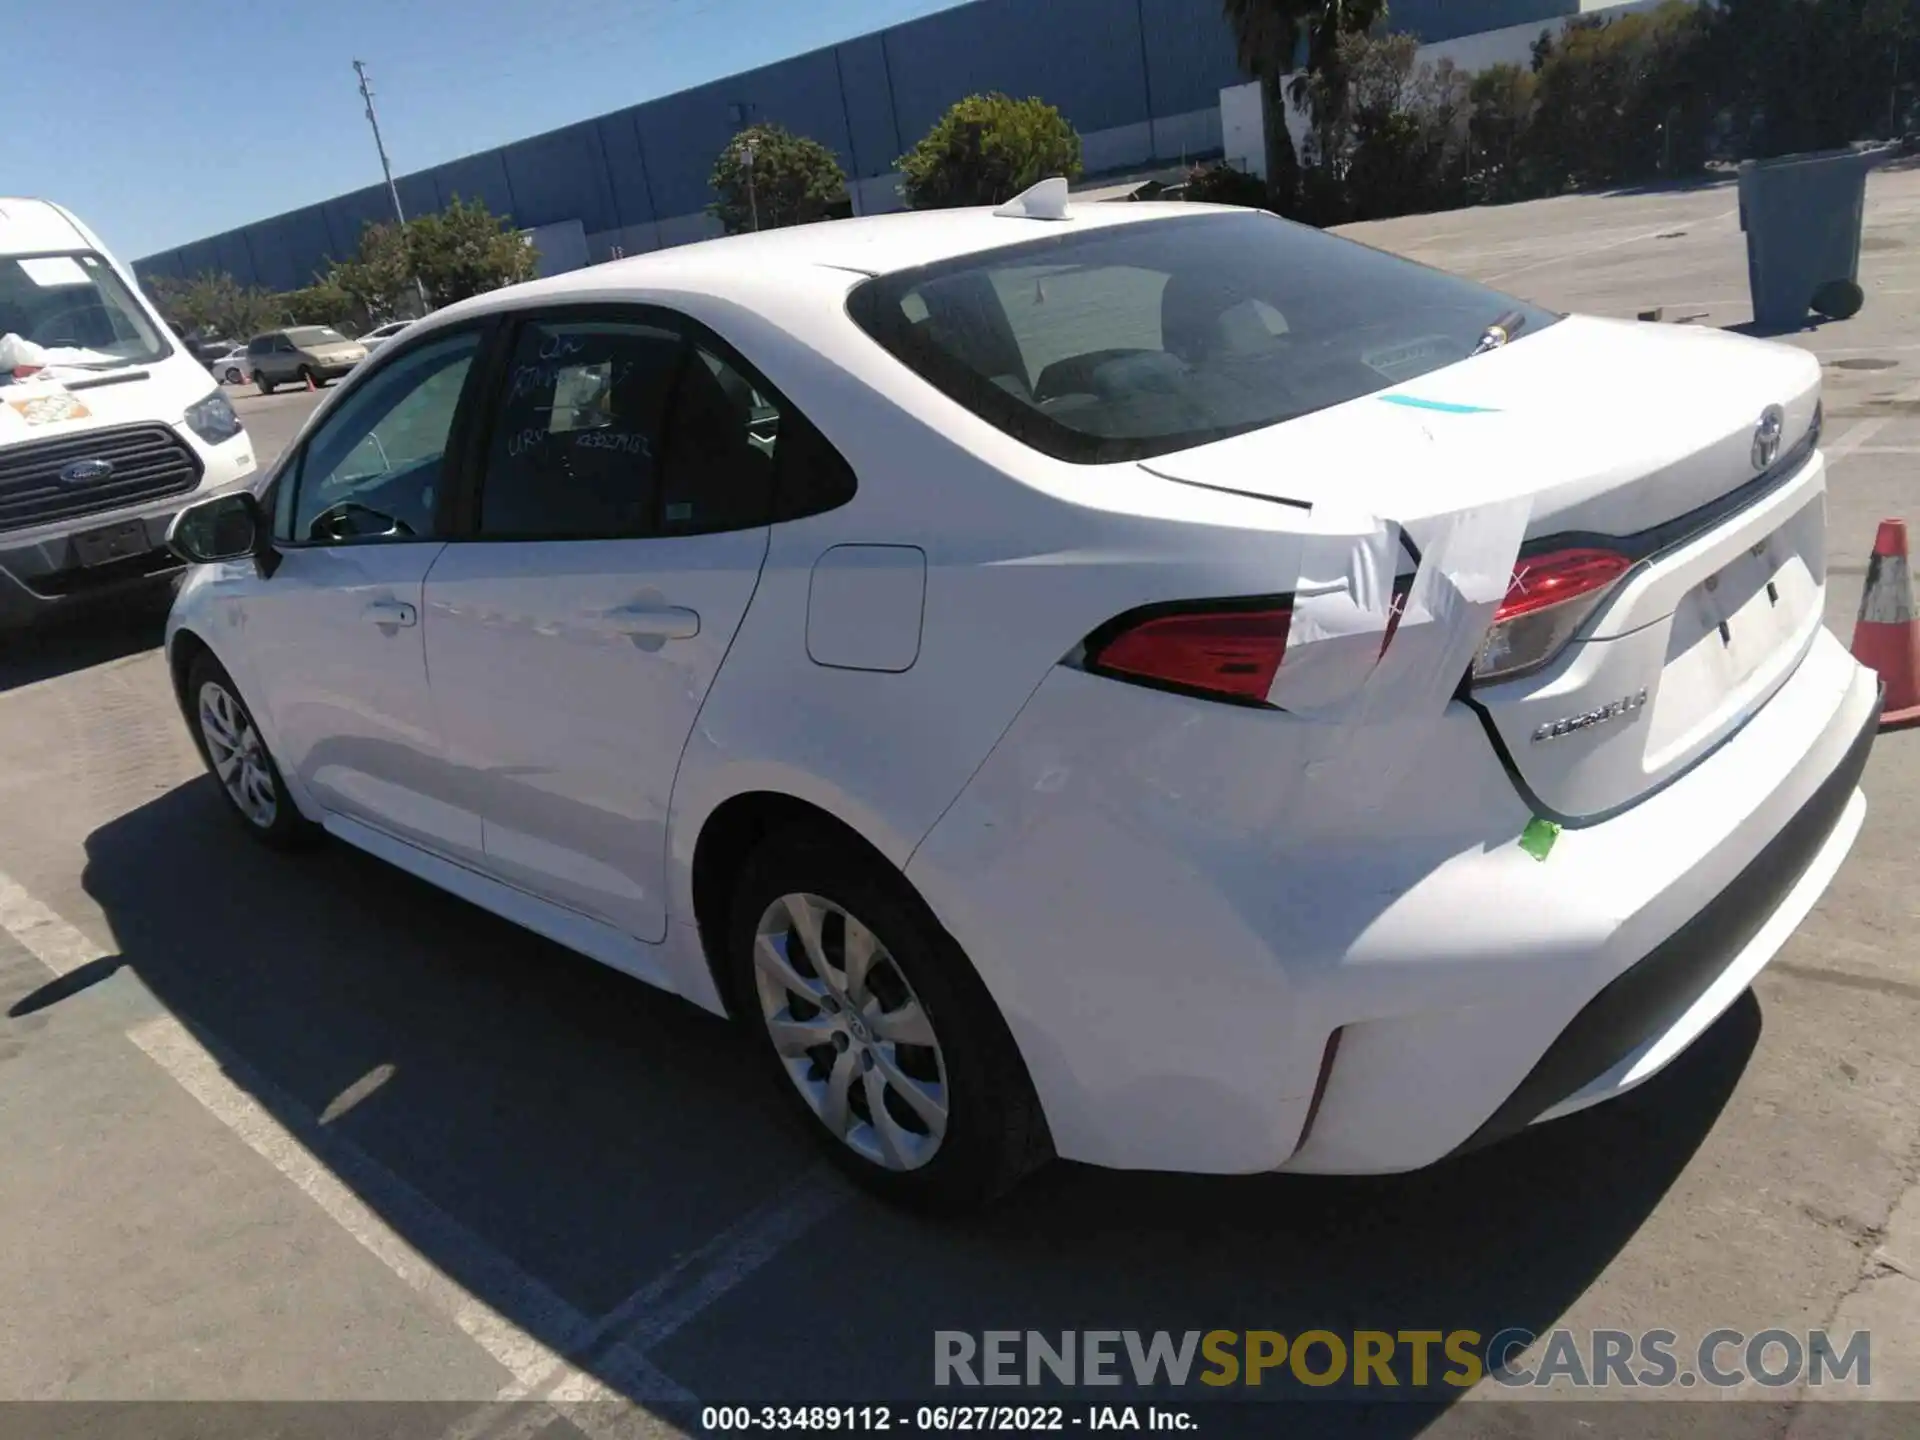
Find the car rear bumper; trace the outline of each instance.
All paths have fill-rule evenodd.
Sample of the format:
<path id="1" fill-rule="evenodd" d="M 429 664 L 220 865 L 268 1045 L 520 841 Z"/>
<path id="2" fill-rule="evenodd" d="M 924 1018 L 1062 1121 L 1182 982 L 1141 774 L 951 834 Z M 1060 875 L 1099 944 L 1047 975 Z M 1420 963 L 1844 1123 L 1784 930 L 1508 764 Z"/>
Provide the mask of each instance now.
<path id="1" fill-rule="evenodd" d="M 1823 628 L 1770 702 L 1687 774 L 1611 820 L 1562 832 L 1543 860 L 1516 843 L 1530 816 L 1467 708 L 1450 706 L 1379 808 L 1314 787 L 1307 728 L 1289 716 L 1183 700 L 1062 669 L 1052 674 L 909 864 L 909 874 L 976 963 L 1020 1043 L 1062 1155 L 1112 1166 L 1218 1171 L 1405 1171 L 1623 1091 L 1656 1073 L 1736 998 L 1818 899 L 1860 827 L 1859 779 L 1877 714 L 1877 682 Z M 1352 741 L 1360 763 L 1398 764 L 1378 743 L 1362 733 Z"/>
<path id="2" fill-rule="evenodd" d="M 1881 705 L 1878 695 L 1843 762 L 1738 877 L 1683 926 L 1589 1000 L 1497 1110 L 1459 1148 L 1466 1151 L 1496 1141 L 1542 1119 L 1557 1118 L 1625 1092 L 1650 1077 L 1691 1043 L 1741 994 L 1823 893 L 1863 825 L 1866 806 L 1858 785 L 1877 731 Z"/>

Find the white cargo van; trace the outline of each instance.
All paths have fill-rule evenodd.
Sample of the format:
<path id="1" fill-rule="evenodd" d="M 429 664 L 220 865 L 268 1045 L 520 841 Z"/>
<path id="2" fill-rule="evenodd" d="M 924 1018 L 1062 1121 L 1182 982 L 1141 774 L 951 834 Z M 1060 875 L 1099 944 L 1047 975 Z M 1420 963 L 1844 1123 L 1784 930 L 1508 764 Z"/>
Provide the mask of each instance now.
<path id="1" fill-rule="evenodd" d="M 187 503 L 242 484 L 254 470 L 253 444 L 212 376 L 162 322 L 130 274 L 76 217 L 49 201 L 0 197 L 0 632 L 27 624 L 61 606 L 108 599 L 167 580 L 179 566 L 163 544 L 173 515 Z"/>

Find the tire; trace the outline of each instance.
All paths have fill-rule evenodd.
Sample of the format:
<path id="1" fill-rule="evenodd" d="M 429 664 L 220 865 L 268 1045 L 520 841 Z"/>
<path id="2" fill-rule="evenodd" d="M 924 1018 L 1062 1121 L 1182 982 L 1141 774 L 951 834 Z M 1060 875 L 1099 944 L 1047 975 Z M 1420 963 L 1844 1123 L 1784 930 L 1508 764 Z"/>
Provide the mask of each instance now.
<path id="1" fill-rule="evenodd" d="M 319 828 L 300 815 L 231 677 L 210 654 L 202 653 L 189 665 L 186 698 L 194 739 L 228 810 L 252 837 L 274 849 L 296 849 L 312 843 L 320 834 Z M 223 776 L 222 766 L 231 761 L 237 768 Z"/>
<path id="2" fill-rule="evenodd" d="M 270 395 L 274 393 L 274 384 L 267 379 L 264 373 L 256 371 L 253 376 L 253 381 L 261 395 Z"/>
<path id="3" fill-rule="evenodd" d="M 859 1183 L 895 1203 L 940 1214 L 969 1211 L 994 1200 L 1052 1154 L 1043 1119 L 1020 1055 L 999 1012 L 964 954 L 898 874 L 824 827 L 800 826 L 772 834 L 750 855 L 737 884 L 727 926 L 725 955 L 734 1007 L 770 1077 L 837 1163 Z M 846 964 L 849 917 L 878 947 L 863 982 L 851 983 Z M 806 911 L 824 966 L 800 935 L 799 912 Z M 839 1125 L 833 1124 L 835 1080 L 840 1081 Z M 788 1036 L 786 1055 L 775 1044 L 776 1029 Z M 862 1004 L 837 1003 L 851 992 Z M 801 961 L 785 961 L 797 945 Z M 931 1046 L 898 1037 L 930 1038 Z M 875 1123 L 875 1100 L 886 1114 Z"/>
<path id="4" fill-rule="evenodd" d="M 1864 302 L 1864 292 L 1858 284 L 1850 280 L 1840 279 L 1823 283 L 1815 291 L 1810 304 L 1811 309 L 1825 318 L 1836 320 L 1846 320 L 1858 313 Z"/>
<path id="5" fill-rule="evenodd" d="M 235 385 L 241 384 L 243 378 L 242 373 L 236 368 L 230 367 L 226 372 L 224 377 L 225 383 Z"/>

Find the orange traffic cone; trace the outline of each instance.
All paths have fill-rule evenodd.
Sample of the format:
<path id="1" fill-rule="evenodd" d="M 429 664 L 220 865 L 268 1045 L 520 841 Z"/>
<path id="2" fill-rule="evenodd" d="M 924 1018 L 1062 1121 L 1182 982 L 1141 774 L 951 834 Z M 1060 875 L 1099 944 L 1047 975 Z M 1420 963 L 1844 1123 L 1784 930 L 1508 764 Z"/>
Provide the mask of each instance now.
<path id="1" fill-rule="evenodd" d="M 1916 628 L 1910 574 L 1906 526 L 1904 520 L 1886 519 L 1880 523 L 1868 569 L 1851 649 L 1856 660 L 1878 673 L 1886 689 L 1880 728 L 1887 729 L 1920 722 L 1920 628 Z"/>
<path id="2" fill-rule="evenodd" d="M 314 392 L 317 388 L 311 373 L 304 374 L 305 386 L 308 392 Z"/>

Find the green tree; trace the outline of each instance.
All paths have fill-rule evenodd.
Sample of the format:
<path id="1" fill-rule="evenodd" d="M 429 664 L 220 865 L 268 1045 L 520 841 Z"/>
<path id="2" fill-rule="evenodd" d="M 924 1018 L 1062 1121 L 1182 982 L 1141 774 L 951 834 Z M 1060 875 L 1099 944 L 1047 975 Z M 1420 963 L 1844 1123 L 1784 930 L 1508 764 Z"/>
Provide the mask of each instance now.
<path id="1" fill-rule="evenodd" d="M 406 254 L 412 273 L 426 290 L 430 306 L 438 308 L 478 294 L 533 278 L 537 270 L 537 253 L 506 217 L 496 217 L 479 201 L 462 201 L 457 195 L 444 210 L 410 219 L 405 227 Z"/>
<path id="2" fill-rule="evenodd" d="M 1920 5 L 1911 0 L 1723 0 L 1709 20 L 1712 80 L 1733 113 L 1736 149 L 1762 157 L 1834 148 L 1897 128 L 1920 61 Z"/>
<path id="3" fill-rule="evenodd" d="M 1571 21 L 1558 36 L 1536 50 L 1536 104 L 1530 128 L 1529 152 L 1547 189 L 1614 184 L 1696 171 L 1703 165 L 1710 118 L 1717 105 L 1704 66 L 1713 11 L 1684 0 L 1669 0 L 1655 9 L 1608 19 L 1592 17 Z M 1782 56 L 1777 63 L 1794 68 L 1799 62 Z"/>
<path id="4" fill-rule="evenodd" d="M 845 176 L 833 152 L 819 141 L 793 134 L 776 124 L 764 123 L 751 126 L 738 133 L 718 155 L 709 181 L 718 199 L 711 209 L 729 234 L 808 223 L 847 214 Z"/>
<path id="5" fill-rule="evenodd" d="M 227 273 L 205 273 L 186 281 L 159 278 L 146 288 L 169 323 L 178 333 L 243 341 L 279 323 L 280 306 L 278 297 L 260 287 L 243 286 Z"/>
<path id="6" fill-rule="evenodd" d="M 1266 185 L 1257 177 L 1223 163 L 1194 166 L 1188 173 L 1183 197 L 1189 202 L 1244 206 L 1250 208 L 1263 208 L 1266 203 Z"/>
<path id="7" fill-rule="evenodd" d="M 902 194 L 910 208 L 927 209 L 1002 203 L 1043 179 L 1059 176 L 1072 180 L 1081 173 L 1081 139 L 1056 108 L 1036 98 L 1018 100 L 999 93 L 970 96 L 956 103 L 897 165 L 903 175 Z"/>
<path id="8" fill-rule="evenodd" d="M 1514 64 L 1495 64 L 1471 76 L 1468 95 L 1471 111 L 1469 130 L 1471 184 L 1480 199 L 1497 202 L 1517 200 L 1528 194 L 1532 179 L 1525 161 L 1537 87 L 1533 71 Z"/>
<path id="9" fill-rule="evenodd" d="M 362 329 L 368 316 L 330 273 L 309 286 L 282 294 L 278 298 L 288 324 L 345 326 L 352 330 Z"/>
<path id="10" fill-rule="evenodd" d="M 1323 224 L 1447 208 L 1461 198 L 1469 120 L 1468 79 L 1448 60 L 1428 65 L 1418 62 L 1418 40 L 1404 33 L 1378 37 L 1353 32 L 1339 37 L 1328 64 L 1307 74 L 1303 101 L 1316 119 L 1301 191 L 1305 218 Z"/>
<path id="11" fill-rule="evenodd" d="M 398 318 L 419 306 L 406 234 L 398 225 L 370 223 L 363 228 L 358 249 L 353 259 L 333 263 L 323 281 L 346 296 L 356 311 L 374 325 Z"/>
<path id="12" fill-rule="evenodd" d="M 1389 9 L 1386 0 L 1223 0 L 1223 12 L 1234 32 L 1241 66 L 1260 83 L 1269 199 L 1275 210 L 1289 215 L 1295 212 L 1301 179 L 1299 162 L 1286 121 L 1287 99 L 1282 80 L 1291 73 L 1321 71 L 1330 78 L 1321 95 L 1337 101 L 1339 82 L 1338 39 L 1344 34 L 1367 31 L 1385 20 Z M 1296 79 L 1295 100 L 1307 100 L 1303 74 Z"/>

